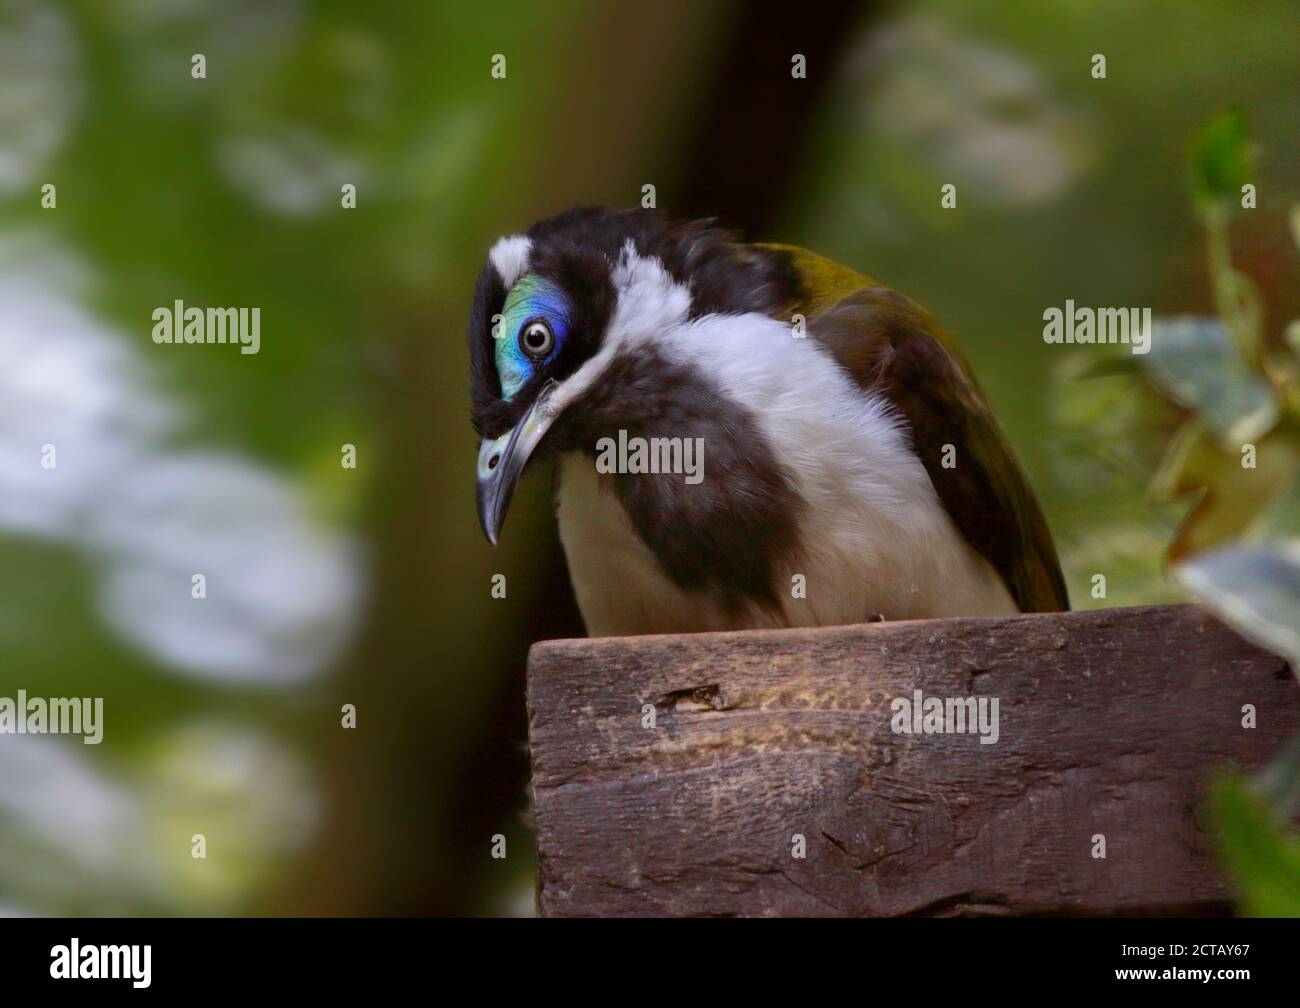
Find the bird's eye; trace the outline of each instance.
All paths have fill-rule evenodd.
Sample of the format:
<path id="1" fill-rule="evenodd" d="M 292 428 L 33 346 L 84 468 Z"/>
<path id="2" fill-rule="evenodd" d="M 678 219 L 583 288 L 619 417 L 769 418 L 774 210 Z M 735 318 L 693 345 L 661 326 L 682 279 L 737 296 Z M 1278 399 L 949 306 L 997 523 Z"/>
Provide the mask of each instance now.
<path id="1" fill-rule="evenodd" d="M 520 335 L 520 344 L 525 353 L 536 359 L 544 358 L 551 350 L 554 345 L 554 338 L 550 328 L 544 321 L 532 321 L 525 326 Z"/>

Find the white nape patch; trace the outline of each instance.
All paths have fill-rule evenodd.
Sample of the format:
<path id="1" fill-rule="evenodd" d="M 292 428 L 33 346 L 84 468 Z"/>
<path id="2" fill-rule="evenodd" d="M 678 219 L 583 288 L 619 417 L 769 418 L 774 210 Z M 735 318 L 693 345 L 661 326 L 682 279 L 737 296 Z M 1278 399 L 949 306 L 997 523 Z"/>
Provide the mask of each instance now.
<path id="1" fill-rule="evenodd" d="M 500 238 L 489 251 L 489 259 L 500 276 L 507 290 L 511 288 L 526 271 L 531 247 L 531 240 L 522 234 Z"/>
<path id="2" fill-rule="evenodd" d="M 614 358 L 639 342 L 653 341 L 685 323 L 691 307 L 691 296 L 688 289 L 674 280 L 657 257 L 641 257 L 635 250 L 634 243 L 628 239 L 611 274 L 611 281 L 616 297 L 616 306 L 599 351 L 558 387 L 552 397 L 551 409 L 557 412 L 579 397 L 600 380 L 606 368 Z"/>
<path id="3" fill-rule="evenodd" d="M 806 506 L 800 520 L 799 552 L 790 569 L 774 571 L 776 596 L 782 600 L 786 626 L 855 624 L 878 612 L 888 620 L 1009 614 L 1019 611 L 998 574 L 965 540 L 942 507 L 924 466 L 910 447 L 904 425 L 884 398 L 862 391 L 814 339 L 795 339 L 788 325 L 761 314 L 711 315 L 687 321 L 691 300 L 688 289 L 674 281 L 657 259 L 640 257 L 628 243 L 613 273 L 618 302 L 601 350 L 557 389 L 553 401 L 559 410 L 599 380 L 611 359 L 649 342 L 669 358 L 692 363 L 724 393 L 751 410 L 777 459 L 788 470 Z M 698 593 L 684 593 L 665 577 L 610 491 L 577 459 L 564 462 L 558 504 L 561 532 L 580 605 L 592 635 L 674 632 L 772 625 L 772 616 L 756 610 L 742 620 L 730 620 Z M 792 575 L 806 577 L 806 599 L 791 597 Z M 706 460 L 704 479 L 726 479 L 725 474 L 710 473 Z"/>
<path id="4" fill-rule="evenodd" d="M 652 338 L 685 322 L 693 302 L 689 289 L 673 279 L 657 257 L 640 257 L 630 239 L 625 245 L 618 263 L 612 273 L 611 280 L 617 295 L 616 311 L 609 327 L 609 335 L 618 343 Z"/>

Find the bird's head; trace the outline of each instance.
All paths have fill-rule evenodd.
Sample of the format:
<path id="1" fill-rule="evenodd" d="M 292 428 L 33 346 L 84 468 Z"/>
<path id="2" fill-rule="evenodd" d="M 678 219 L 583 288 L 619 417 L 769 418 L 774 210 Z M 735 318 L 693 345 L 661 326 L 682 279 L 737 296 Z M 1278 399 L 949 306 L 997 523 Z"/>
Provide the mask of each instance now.
<path id="1" fill-rule="evenodd" d="M 706 222 L 671 224 L 652 211 L 582 208 L 548 218 L 521 234 L 502 238 L 492 247 L 476 288 L 468 329 L 473 424 L 482 439 L 477 466 L 478 511 L 485 534 L 495 544 L 517 480 L 531 460 L 561 451 L 595 451 L 596 440 L 621 428 L 633 432 L 704 417 L 716 402 L 715 389 L 697 363 L 682 359 L 662 336 L 700 316 L 760 313 L 775 317 L 794 300 L 797 276 L 785 255 L 738 244 Z"/>

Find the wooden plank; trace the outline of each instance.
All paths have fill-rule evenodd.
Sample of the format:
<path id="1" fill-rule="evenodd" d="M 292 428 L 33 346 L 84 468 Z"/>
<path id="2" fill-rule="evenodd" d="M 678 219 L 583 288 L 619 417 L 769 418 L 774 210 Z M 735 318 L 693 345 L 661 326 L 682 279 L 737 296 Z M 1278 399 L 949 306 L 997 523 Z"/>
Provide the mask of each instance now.
<path id="1" fill-rule="evenodd" d="M 1300 728 L 1300 690 L 1283 660 L 1255 647 L 1193 606 L 1160 606 L 1001 618 L 869 624 L 851 627 L 545 642 L 530 653 L 528 699 L 539 866 L 539 909 L 545 915 L 844 915 L 1213 912 L 1225 909 L 1228 895 L 1214 868 L 1203 786 L 1213 767 L 1257 767 Z M 914 698 L 917 688 L 927 697 L 998 699 L 998 739 L 989 745 L 972 733 L 896 733 L 894 698 Z M 1245 704 L 1255 705 L 1258 727 L 1242 727 Z M 655 705 L 655 728 L 643 727 L 643 704 Z M 795 833 L 806 838 L 806 857 L 795 858 Z M 1106 857 L 1093 857 L 1097 835 L 1105 836 Z"/>

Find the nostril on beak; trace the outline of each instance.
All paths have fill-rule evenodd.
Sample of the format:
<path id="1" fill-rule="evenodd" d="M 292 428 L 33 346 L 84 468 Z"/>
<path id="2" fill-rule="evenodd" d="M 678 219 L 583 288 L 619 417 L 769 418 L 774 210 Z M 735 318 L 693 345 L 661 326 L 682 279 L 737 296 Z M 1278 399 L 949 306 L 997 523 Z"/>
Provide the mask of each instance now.
<path id="1" fill-rule="evenodd" d="M 495 470 L 500 460 L 500 454 L 496 453 L 490 457 L 487 463 L 489 470 Z"/>

